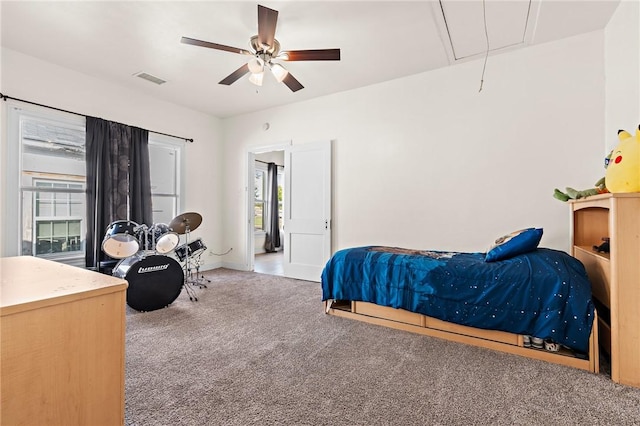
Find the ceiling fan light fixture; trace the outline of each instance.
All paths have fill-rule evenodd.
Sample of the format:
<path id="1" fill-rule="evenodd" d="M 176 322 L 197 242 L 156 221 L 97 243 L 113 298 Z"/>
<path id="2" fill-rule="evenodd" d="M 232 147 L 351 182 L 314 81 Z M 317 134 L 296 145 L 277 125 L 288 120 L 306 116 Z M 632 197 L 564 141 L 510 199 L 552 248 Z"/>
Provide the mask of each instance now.
<path id="1" fill-rule="evenodd" d="M 255 57 L 248 62 L 248 66 L 249 70 L 252 74 L 258 74 L 263 72 L 264 68 L 264 63 L 261 58 Z"/>
<path id="2" fill-rule="evenodd" d="M 252 73 L 249 79 L 250 82 L 257 86 L 262 86 L 264 74 L 265 73 L 262 72 L 258 73 Z"/>
<path id="3" fill-rule="evenodd" d="M 274 63 L 270 65 L 270 67 L 271 71 L 274 76 L 278 82 L 282 82 L 285 79 L 289 72 L 282 65 L 275 63 Z"/>
<path id="4" fill-rule="evenodd" d="M 279 42 L 275 37 L 276 27 L 278 19 L 278 11 L 258 4 L 258 34 L 250 38 L 249 44 L 251 50 L 247 50 L 206 41 L 194 39 L 187 37 L 182 37 L 181 42 L 187 44 L 239 54 L 246 55 L 247 61 L 239 68 L 223 79 L 218 83 L 228 86 L 250 73 L 249 79 L 253 85 L 261 86 L 263 82 L 265 67 L 269 68 L 276 79 L 285 85 L 293 92 L 303 89 L 304 87 L 288 70 L 281 65 L 277 65 L 271 60 L 288 61 L 340 61 L 340 49 L 316 49 L 281 51 Z"/>

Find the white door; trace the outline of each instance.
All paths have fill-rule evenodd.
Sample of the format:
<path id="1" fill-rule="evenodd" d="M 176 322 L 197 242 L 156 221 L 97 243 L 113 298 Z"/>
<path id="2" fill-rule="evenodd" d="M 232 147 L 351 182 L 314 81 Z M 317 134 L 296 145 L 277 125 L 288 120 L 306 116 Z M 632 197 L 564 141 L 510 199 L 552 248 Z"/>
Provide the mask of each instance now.
<path id="1" fill-rule="evenodd" d="M 322 270 L 331 255 L 331 141 L 324 141 L 291 146 L 285 149 L 284 260 L 284 275 L 288 277 L 319 282 Z"/>

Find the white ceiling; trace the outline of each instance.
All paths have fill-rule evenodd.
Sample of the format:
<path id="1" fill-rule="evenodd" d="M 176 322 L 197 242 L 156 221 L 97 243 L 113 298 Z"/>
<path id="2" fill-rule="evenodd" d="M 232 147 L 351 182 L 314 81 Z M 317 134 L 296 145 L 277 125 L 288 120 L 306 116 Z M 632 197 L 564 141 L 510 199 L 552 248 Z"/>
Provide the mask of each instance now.
<path id="1" fill-rule="evenodd" d="M 1 1 L 1 46 L 142 92 L 148 95 L 220 117 L 227 117 L 343 91 L 451 65 L 459 61 L 482 57 L 487 47 L 483 17 L 485 9 L 490 48 L 494 53 L 559 39 L 604 28 L 620 0 L 487 0 L 484 11 L 482 0 L 380 1 L 259 1 L 263 5 L 279 11 L 276 36 L 284 50 L 341 48 L 341 61 L 289 62 L 283 64 L 306 88 L 294 93 L 267 74 L 262 88 L 252 85 L 246 76 L 230 86 L 218 85 L 219 81 L 244 64 L 248 56 L 179 43 L 184 36 L 245 49 L 249 49 L 249 38 L 257 33 L 257 2 L 237 1 Z M 145 72 L 168 81 L 160 86 L 133 76 L 139 72 Z"/>

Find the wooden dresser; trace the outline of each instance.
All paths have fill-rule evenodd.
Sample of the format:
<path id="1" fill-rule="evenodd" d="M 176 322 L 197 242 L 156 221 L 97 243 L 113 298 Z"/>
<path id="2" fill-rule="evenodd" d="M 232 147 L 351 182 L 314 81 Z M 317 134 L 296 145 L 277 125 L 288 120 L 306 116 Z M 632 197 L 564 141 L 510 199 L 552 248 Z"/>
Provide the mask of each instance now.
<path id="1" fill-rule="evenodd" d="M 571 201 L 572 255 L 580 260 L 586 267 L 592 286 L 593 297 L 598 311 L 600 344 L 610 356 L 612 381 L 640 388 L 640 192 L 632 194 L 604 194 Z M 610 253 L 597 253 L 593 247 L 601 245 L 603 236 L 610 238 Z"/>
<path id="2" fill-rule="evenodd" d="M 125 306 L 127 282 L 121 279 L 35 257 L 24 256 L 0 259 L 0 333 L 0 388 L 1 400 L 0 425 L 122 425 L 124 421 L 124 378 Z"/>

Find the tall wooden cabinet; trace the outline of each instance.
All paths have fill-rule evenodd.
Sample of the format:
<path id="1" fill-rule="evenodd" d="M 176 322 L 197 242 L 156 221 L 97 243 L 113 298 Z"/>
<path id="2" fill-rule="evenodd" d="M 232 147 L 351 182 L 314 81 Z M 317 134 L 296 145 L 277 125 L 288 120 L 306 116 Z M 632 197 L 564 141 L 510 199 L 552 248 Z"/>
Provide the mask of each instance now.
<path id="1" fill-rule="evenodd" d="M 571 201 L 572 255 L 580 260 L 585 266 L 592 285 L 594 301 L 598 309 L 600 346 L 610 354 L 612 381 L 640 388 L 640 192 L 632 194 L 604 194 Z M 610 239 L 610 253 L 598 253 L 593 247 L 602 244 L 604 236 Z"/>
<path id="2" fill-rule="evenodd" d="M 124 362 L 126 281 L 94 272 L 33 257 L 0 258 L 0 345 L 0 425 L 122 425 L 124 421 Z"/>

